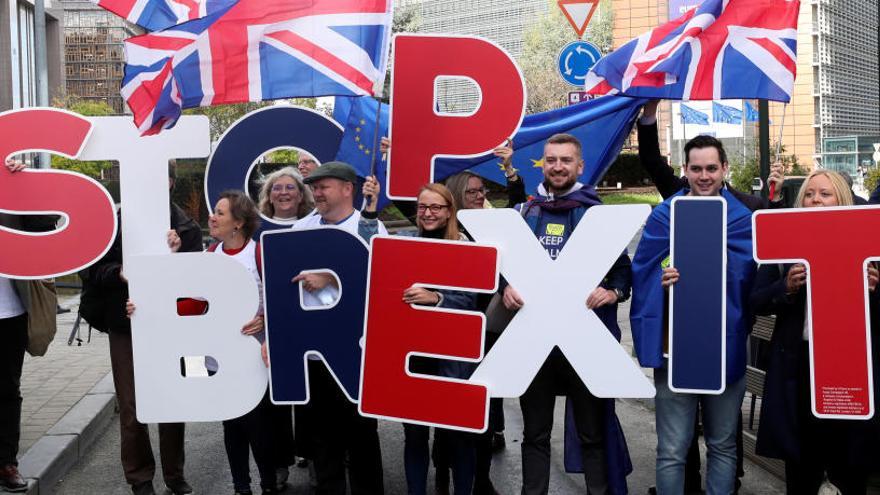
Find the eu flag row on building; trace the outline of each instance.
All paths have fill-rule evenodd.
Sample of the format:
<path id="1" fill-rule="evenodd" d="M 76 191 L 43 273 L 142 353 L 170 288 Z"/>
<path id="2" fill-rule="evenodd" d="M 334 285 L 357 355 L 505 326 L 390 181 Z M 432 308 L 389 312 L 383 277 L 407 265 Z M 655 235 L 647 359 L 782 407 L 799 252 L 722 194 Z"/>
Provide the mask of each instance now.
<path id="1" fill-rule="evenodd" d="M 747 101 L 744 102 L 745 111 L 739 109 L 728 105 L 725 105 L 712 101 L 712 121 L 716 123 L 724 123 L 728 124 L 741 125 L 744 117 L 746 122 L 754 122 L 758 121 L 758 111 Z M 680 104 L 680 119 L 681 123 L 686 124 L 709 125 L 709 115 L 684 104 Z"/>

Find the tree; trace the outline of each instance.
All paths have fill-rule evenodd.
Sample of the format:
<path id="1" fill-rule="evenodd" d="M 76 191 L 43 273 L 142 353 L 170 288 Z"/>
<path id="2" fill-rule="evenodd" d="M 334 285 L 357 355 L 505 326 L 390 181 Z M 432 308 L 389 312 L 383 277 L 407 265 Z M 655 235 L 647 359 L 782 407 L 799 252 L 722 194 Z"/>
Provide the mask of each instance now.
<path id="1" fill-rule="evenodd" d="M 245 115 L 253 111 L 274 104 L 270 101 L 262 101 L 260 102 L 251 102 L 211 106 L 188 109 L 183 112 L 187 115 L 206 115 L 209 119 L 211 142 L 216 142 L 222 135 L 232 124 Z M 282 100 L 292 104 L 302 106 L 313 109 L 317 107 L 316 98 L 291 98 L 293 99 Z"/>
<path id="2" fill-rule="evenodd" d="M 728 179 L 731 185 L 736 189 L 747 193 L 751 193 L 752 180 L 757 177 L 760 177 L 760 164 L 758 159 L 754 157 L 749 157 L 744 159 L 738 156 L 731 156 L 729 166 L 729 175 Z M 786 154 L 784 144 L 779 149 L 778 159 L 783 163 L 786 177 L 807 175 L 809 171 L 805 169 L 799 164 L 797 156 L 793 154 Z M 778 147 L 774 143 L 770 148 L 774 150 Z"/>
<path id="3" fill-rule="evenodd" d="M 409 4 L 404 6 L 395 6 L 392 21 L 392 34 L 403 33 L 411 33 L 418 32 L 420 28 L 421 22 L 416 4 Z M 388 66 L 383 86 L 383 96 L 381 99 L 383 103 L 388 103 L 390 98 L 391 78 L 391 70 L 393 54 L 389 54 L 388 62 Z"/>
<path id="4" fill-rule="evenodd" d="M 577 35 L 571 27 L 555 2 L 550 2 L 547 13 L 540 16 L 534 24 L 523 33 L 524 48 L 518 62 L 524 74 L 528 94 L 527 113 L 537 113 L 561 107 L 566 103 L 567 92 L 579 89 L 568 84 L 559 77 L 556 66 L 559 51 L 567 44 L 578 39 Z M 612 30 L 613 26 L 613 13 L 610 0 L 602 0 L 588 27 L 586 39 L 595 44 L 604 55 L 611 50 L 613 42 Z"/>
<path id="5" fill-rule="evenodd" d="M 52 168 L 78 172 L 96 179 L 100 178 L 102 171 L 112 168 L 112 162 L 108 161 L 79 161 L 56 155 L 51 155 L 51 164 Z M 99 100 L 84 100 L 69 98 L 54 101 L 54 106 L 64 108 L 81 115 L 86 116 L 108 116 L 116 113 L 105 101 Z"/>

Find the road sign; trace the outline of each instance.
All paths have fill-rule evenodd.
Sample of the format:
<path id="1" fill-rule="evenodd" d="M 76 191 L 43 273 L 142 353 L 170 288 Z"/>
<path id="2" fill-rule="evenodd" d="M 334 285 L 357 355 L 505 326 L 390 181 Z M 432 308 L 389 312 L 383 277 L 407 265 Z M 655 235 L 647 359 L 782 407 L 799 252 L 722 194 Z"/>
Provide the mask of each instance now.
<path id="1" fill-rule="evenodd" d="M 584 91 L 570 91 L 568 94 L 568 105 L 572 105 L 576 104 L 593 99 L 595 96 Z"/>
<path id="2" fill-rule="evenodd" d="M 598 4 L 598 0 L 558 0 L 558 4 L 563 13 L 580 38 L 582 37 Z"/>
<path id="3" fill-rule="evenodd" d="M 600 52 L 596 46 L 586 41 L 575 41 L 565 46 L 561 51 L 558 58 L 558 69 L 561 76 L 568 83 L 575 86 L 583 86 L 586 75 L 591 68 L 602 56 Z"/>

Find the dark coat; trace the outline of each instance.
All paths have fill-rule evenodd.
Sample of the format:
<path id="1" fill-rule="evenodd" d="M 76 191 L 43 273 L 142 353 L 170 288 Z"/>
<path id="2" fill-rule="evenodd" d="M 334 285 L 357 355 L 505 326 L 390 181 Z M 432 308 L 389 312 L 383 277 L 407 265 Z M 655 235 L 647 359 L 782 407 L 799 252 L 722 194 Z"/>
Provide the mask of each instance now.
<path id="1" fill-rule="evenodd" d="M 756 450 L 759 455 L 793 461 L 800 460 L 802 447 L 805 443 L 816 439 L 803 438 L 801 422 L 805 412 L 798 409 L 806 402 L 800 395 L 799 380 L 805 380 L 798 375 L 807 371 L 806 363 L 802 362 L 803 332 L 805 320 L 806 294 L 804 289 L 792 296 L 786 296 L 785 277 L 792 265 L 762 265 L 759 269 L 750 301 L 753 309 L 759 315 L 776 314 L 776 322 L 770 345 Z M 871 453 L 876 454 L 879 429 L 876 418 L 870 421 L 850 420 L 815 420 L 821 424 L 835 430 L 833 437 L 841 441 L 833 449 L 832 455 L 846 455 L 849 465 L 868 464 Z M 873 291 L 870 296 L 875 396 L 876 401 L 878 396 L 878 335 L 880 331 L 880 321 L 878 309 L 879 295 Z"/>
<path id="2" fill-rule="evenodd" d="M 128 298 L 128 285 L 120 277 L 123 265 L 122 236 L 121 220 L 120 227 L 111 247 L 104 257 L 88 269 L 89 285 L 98 291 L 106 321 L 110 332 L 130 333 L 130 322 L 126 314 L 125 306 Z M 175 204 L 171 203 L 171 210 L 170 224 L 177 232 L 181 240 L 181 246 L 179 252 L 199 252 L 203 251 L 200 226 Z"/>
<path id="3" fill-rule="evenodd" d="M 648 125 L 638 124 L 639 159 L 661 196 L 666 199 L 673 195 L 680 190 L 690 187 L 685 177 L 679 177 L 675 175 L 674 170 L 667 162 L 660 151 L 657 127 L 657 123 Z M 780 208 L 784 206 L 783 201 L 771 202 L 765 198 L 743 193 L 727 186 L 732 195 L 752 211 L 769 208 Z"/>

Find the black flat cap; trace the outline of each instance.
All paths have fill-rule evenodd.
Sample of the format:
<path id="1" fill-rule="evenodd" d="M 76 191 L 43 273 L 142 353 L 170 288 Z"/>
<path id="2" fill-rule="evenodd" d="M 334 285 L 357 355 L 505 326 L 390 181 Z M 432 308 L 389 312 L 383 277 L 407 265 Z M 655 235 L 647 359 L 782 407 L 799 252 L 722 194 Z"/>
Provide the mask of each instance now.
<path id="1" fill-rule="evenodd" d="M 332 161 L 323 164 L 312 172 L 309 176 L 304 179 L 305 184 L 309 184 L 325 178 L 334 178 L 357 184 L 357 175 L 355 169 L 350 165 L 346 163 L 337 161 Z"/>

